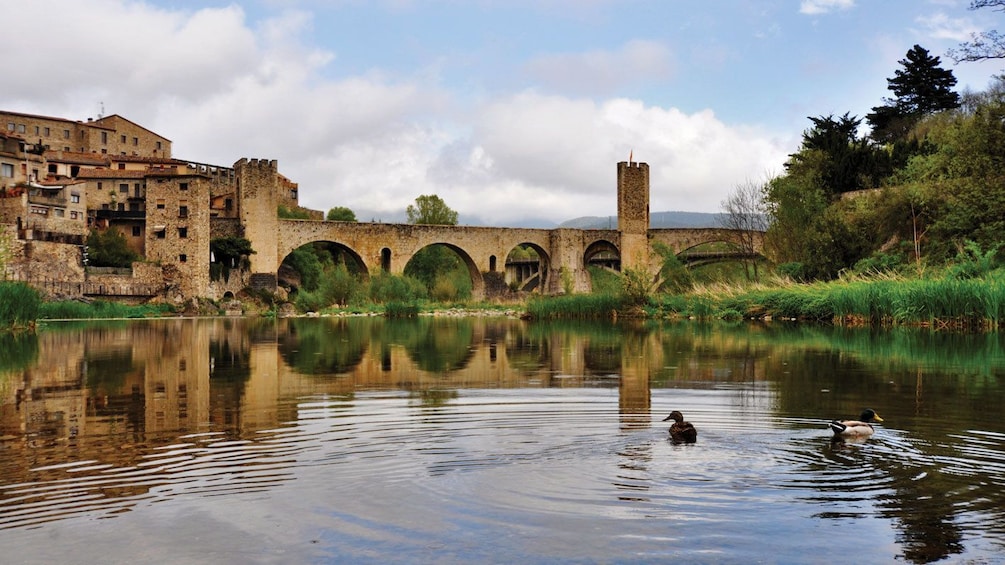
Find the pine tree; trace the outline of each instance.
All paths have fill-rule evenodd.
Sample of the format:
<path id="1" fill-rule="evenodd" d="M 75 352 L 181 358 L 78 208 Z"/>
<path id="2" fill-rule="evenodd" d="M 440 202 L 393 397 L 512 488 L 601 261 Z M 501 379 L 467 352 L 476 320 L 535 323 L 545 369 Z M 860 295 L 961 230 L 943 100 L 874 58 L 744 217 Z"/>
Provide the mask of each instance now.
<path id="1" fill-rule="evenodd" d="M 903 68 L 895 71 L 895 77 L 887 79 L 888 89 L 896 95 L 895 99 L 884 98 L 885 105 L 874 107 L 866 119 L 872 127 L 872 139 L 879 142 L 888 143 L 902 139 L 909 130 L 924 116 L 941 111 L 960 107 L 960 96 L 953 89 L 957 81 L 951 70 L 940 68 L 940 57 L 930 55 L 928 51 L 917 44 L 906 53 L 906 58 L 899 61 Z"/>

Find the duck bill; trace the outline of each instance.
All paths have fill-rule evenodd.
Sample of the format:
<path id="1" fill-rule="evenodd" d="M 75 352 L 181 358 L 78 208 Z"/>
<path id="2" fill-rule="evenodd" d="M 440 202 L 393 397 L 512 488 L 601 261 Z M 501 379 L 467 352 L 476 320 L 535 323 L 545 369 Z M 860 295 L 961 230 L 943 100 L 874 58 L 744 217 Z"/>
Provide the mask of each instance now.
<path id="1" fill-rule="evenodd" d="M 875 421 L 878 422 L 882 422 L 884 421 L 878 414 L 873 417 L 874 422 Z"/>

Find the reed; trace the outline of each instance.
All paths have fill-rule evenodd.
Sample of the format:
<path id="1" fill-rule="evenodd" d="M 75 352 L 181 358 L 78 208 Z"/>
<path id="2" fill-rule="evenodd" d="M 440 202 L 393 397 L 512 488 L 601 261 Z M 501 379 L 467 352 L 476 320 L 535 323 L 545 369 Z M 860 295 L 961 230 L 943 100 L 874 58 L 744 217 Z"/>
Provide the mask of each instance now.
<path id="1" fill-rule="evenodd" d="M 401 302 L 393 301 L 385 304 L 384 315 L 388 318 L 413 318 L 418 316 L 420 308 L 417 302 Z"/>
<path id="2" fill-rule="evenodd" d="M 0 282 L 0 328 L 9 329 L 22 329 L 32 327 L 38 317 L 41 299 L 37 291 L 28 285 L 18 282 Z"/>
<path id="3" fill-rule="evenodd" d="M 542 320 L 565 319 L 609 319 L 616 316 L 623 307 L 623 300 L 618 296 L 610 294 L 573 294 L 554 297 L 534 297 L 527 303 L 526 312 L 530 318 Z"/>

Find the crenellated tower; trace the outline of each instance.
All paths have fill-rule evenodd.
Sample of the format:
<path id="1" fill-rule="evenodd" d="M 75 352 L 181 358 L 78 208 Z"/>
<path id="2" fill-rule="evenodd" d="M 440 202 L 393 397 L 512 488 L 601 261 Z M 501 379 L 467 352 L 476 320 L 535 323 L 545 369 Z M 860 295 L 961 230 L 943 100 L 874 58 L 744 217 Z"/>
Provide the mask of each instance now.
<path id="1" fill-rule="evenodd" d="M 648 236 L 650 215 L 649 206 L 649 167 L 647 163 L 627 161 L 617 163 L 618 229 L 621 235 L 621 256 L 622 268 L 631 267 L 648 267 L 650 259 Z"/>
<path id="2" fill-rule="evenodd" d="M 276 239 L 278 228 L 278 209 L 280 189 L 280 177 L 276 160 L 250 159 L 243 158 L 234 164 L 237 196 L 240 208 L 240 220 L 244 230 L 244 235 L 250 242 L 255 253 L 250 256 L 251 268 L 251 286 L 275 292 L 277 286 L 277 273 L 280 259 L 277 255 Z"/>

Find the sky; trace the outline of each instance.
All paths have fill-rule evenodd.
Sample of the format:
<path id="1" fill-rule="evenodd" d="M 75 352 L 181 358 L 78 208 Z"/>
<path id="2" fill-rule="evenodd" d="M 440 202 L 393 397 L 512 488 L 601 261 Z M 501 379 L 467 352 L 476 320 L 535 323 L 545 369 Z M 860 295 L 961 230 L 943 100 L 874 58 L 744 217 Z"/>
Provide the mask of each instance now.
<path id="1" fill-rule="evenodd" d="M 362 221 L 404 221 L 406 207 L 421 195 L 436 194 L 469 225 L 550 227 L 575 217 L 616 215 L 616 163 L 630 159 L 650 164 L 650 211 L 718 212 L 735 187 L 779 175 L 814 116 L 863 116 L 892 96 L 886 85 L 914 44 L 924 47 L 958 78 L 957 92 L 985 90 L 1005 61 L 955 64 L 945 53 L 976 32 L 1005 28 L 1003 11 L 968 9 L 969 0 L 368 0 L 64 0 L 0 0 L 5 26 L 6 57 L 0 58 L 0 109 L 79 120 L 116 113 L 170 139 L 176 158 L 229 167 L 243 157 L 277 160 L 280 173 L 299 184 L 300 204 L 320 211 L 345 205 Z"/>

